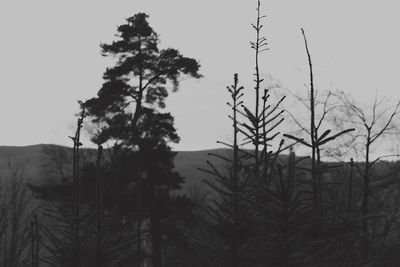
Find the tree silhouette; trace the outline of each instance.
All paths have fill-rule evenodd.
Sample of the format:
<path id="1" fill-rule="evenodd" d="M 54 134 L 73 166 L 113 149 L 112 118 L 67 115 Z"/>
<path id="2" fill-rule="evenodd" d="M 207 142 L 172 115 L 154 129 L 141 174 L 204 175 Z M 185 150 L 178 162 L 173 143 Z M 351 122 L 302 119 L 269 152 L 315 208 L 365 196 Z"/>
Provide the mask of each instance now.
<path id="1" fill-rule="evenodd" d="M 368 109 L 363 109 L 358 103 L 342 92 L 338 97 L 343 104 L 341 112 L 342 113 L 338 120 L 344 125 L 351 124 L 357 126 L 357 132 L 354 138 L 354 149 L 356 153 L 361 153 L 364 160 L 363 164 L 356 166 L 357 173 L 361 176 L 362 182 L 361 214 L 366 218 L 363 222 L 362 226 L 363 238 L 361 245 L 361 250 L 362 256 L 366 259 L 371 258 L 371 249 L 372 240 L 377 238 L 370 235 L 372 222 L 369 217 L 373 211 L 371 206 L 371 198 L 386 187 L 391 184 L 397 183 L 397 176 L 399 169 L 390 170 L 390 168 L 386 167 L 388 174 L 384 175 L 382 170 L 378 175 L 376 172 L 377 167 L 383 158 L 397 156 L 395 155 L 386 155 L 378 156 L 374 160 L 372 154 L 373 148 L 390 134 L 398 134 L 398 125 L 395 121 L 399 114 L 400 102 L 398 101 L 392 106 L 388 103 L 387 99 L 378 99 L 376 94 L 373 103 Z M 372 205 L 378 201 L 374 200 Z"/>
<path id="2" fill-rule="evenodd" d="M 115 66 L 107 69 L 104 75 L 105 82 L 95 98 L 89 99 L 86 103 L 89 113 L 94 118 L 94 122 L 100 123 L 101 128 L 93 138 L 94 143 L 102 143 L 110 139 L 119 140 L 128 145 L 137 145 L 138 134 L 141 133 L 137 127 L 138 120 L 145 116 L 157 106 L 161 108 L 165 107 L 165 99 L 168 95 L 168 88 L 177 91 L 179 84 L 179 77 L 184 74 L 197 78 L 202 77 L 198 72 L 200 66 L 196 60 L 182 56 L 177 50 L 171 48 L 163 50 L 158 50 L 158 36 L 149 25 L 147 21 L 148 16 L 143 13 L 139 13 L 127 19 L 127 23 L 117 27 L 120 39 L 110 44 L 101 44 L 103 55 L 111 55 L 118 59 Z M 172 117 L 167 118 L 163 117 L 159 120 L 169 120 L 172 126 Z M 163 138 L 171 134 L 163 133 Z M 170 141 L 178 141 L 176 137 Z M 169 128 L 170 133 L 175 132 Z M 145 104 L 149 105 L 146 110 Z"/>
<path id="3" fill-rule="evenodd" d="M 107 69 L 104 74 L 104 83 L 97 96 L 86 101 L 85 105 L 93 122 L 100 127 L 92 139 L 96 144 L 101 144 L 107 141 L 114 141 L 114 146 L 126 152 L 122 153 L 132 159 L 124 162 L 133 168 L 118 168 L 129 171 L 122 174 L 125 179 L 114 179 L 119 188 L 126 192 L 117 192 L 123 195 L 136 195 L 136 209 L 139 232 L 138 249 L 141 245 L 140 234 L 140 227 L 144 216 L 150 219 L 150 231 L 152 239 L 153 266 L 161 266 L 161 238 L 162 234 L 161 225 L 162 219 L 161 204 L 169 202 L 169 190 L 178 189 L 184 180 L 179 174 L 173 171 L 174 165 L 172 160 L 175 155 L 168 146 L 168 142 L 178 142 L 179 138 L 173 125 L 173 117 L 168 113 L 162 113 L 158 110 L 165 107 L 165 99 L 168 95 L 168 90 L 177 91 L 179 84 L 179 78 L 183 75 L 196 78 L 200 78 L 198 62 L 194 59 L 182 56 L 179 51 L 171 48 L 163 50 L 158 49 L 158 36 L 147 21 L 148 15 L 141 12 L 127 19 L 125 24 L 119 26 L 117 30 L 119 39 L 111 43 L 101 45 L 103 55 L 111 55 L 117 59 L 115 66 Z"/>

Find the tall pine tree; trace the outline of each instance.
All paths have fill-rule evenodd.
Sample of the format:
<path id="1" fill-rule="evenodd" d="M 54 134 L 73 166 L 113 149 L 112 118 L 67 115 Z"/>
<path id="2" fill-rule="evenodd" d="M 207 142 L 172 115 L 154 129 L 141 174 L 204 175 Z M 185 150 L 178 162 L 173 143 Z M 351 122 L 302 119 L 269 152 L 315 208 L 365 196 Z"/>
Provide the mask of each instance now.
<path id="1" fill-rule="evenodd" d="M 177 173 L 173 171 L 174 166 L 173 159 L 175 155 L 169 147 L 168 142 L 178 142 L 179 138 L 173 125 L 173 117 L 168 113 L 161 113 L 159 109 L 165 107 L 165 99 L 168 95 L 168 89 L 175 91 L 179 88 L 179 76 L 184 75 L 196 78 L 200 78 L 198 62 L 194 59 L 182 56 L 177 50 L 170 48 L 163 50 L 158 49 L 158 36 L 147 21 L 148 15 L 140 13 L 126 19 L 126 23 L 118 27 L 118 39 L 110 44 L 101 44 L 103 55 L 112 56 L 117 59 L 115 66 L 107 69 L 104 74 L 104 83 L 97 96 L 86 101 L 85 105 L 92 122 L 100 126 L 97 132 L 92 139 L 95 143 L 100 144 L 112 140 L 117 148 L 130 158 L 126 162 L 129 171 L 124 174 L 125 179 L 115 179 L 119 189 L 126 191 L 117 193 L 123 195 L 135 194 L 138 226 L 140 230 L 142 218 L 148 218 L 150 222 L 150 230 L 152 242 L 152 262 L 155 267 L 162 265 L 161 253 L 163 232 L 162 224 L 170 214 L 164 212 L 169 207 L 163 207 L 164 203 L 171 203 L 170 190 L 179 188 L 184 179 Z M 139 237 L 138 246 L 140 250 L 141 241 Z"/>

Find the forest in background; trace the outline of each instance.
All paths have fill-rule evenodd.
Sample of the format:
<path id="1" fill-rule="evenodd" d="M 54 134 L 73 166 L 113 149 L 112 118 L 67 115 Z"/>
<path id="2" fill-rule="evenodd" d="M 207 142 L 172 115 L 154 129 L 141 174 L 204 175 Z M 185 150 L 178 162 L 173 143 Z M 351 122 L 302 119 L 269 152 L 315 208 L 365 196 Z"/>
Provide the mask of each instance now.
<path id="1" fill-rule="evenodd" d="M 26 182 L 23 165 L 8 161 L 5 167 L 9 170 L 2 180 L 0 222 L 0 261 L 3 266 L 221 266 L 397 266 L 400 261 L 397 251 L 400 247 L 400 221 L 399 166 L 396 153 L 376 155 L 385 142 L 395 143 L 398 136 L 398 110 L 400 103 L 378 98 L 376 93 L 371 106 L 366 108 L 343 92 L 316 90 L 311 44 L 304 29 L 298 29 L 304 40 L 304 52 L 309 68 L 309 80 L 304 97 L 280 90 L 263 80 L 259 59 L 268 51 L 268 44 L 263 32 L 263 15 L 258 0 L 255 23 L 251 25 L 256 38 L 250 43 L 254 53 L 254 88 L 241 87 L 239 74 L 233 74 L 232 84 L 227 87 L 227 103 L 231 110 L 227 117 L 232 123 L 232 142 L 217 141 L 227 149 L 210 151 L 208 159 L 196 167 L 198 178 L 185 177 L 175 168 L 176 154 L 168 145 L 179 142 L 172 114 L 162 111 L 169 93 L 178 91 L 182 78 L 202 79 L 201 70 L 198 60 L 182 55 L 176 48 L 158 49 L 158 35 L 149 24 L 147 14 L 137 13 L 117 28 L 117 41 L 101 45 L 102 55 L 115 58 L 114 64 L 103 73 L 104 82 L 96 97 L 81 102 L 75 134 L 71 137 L 72 149 L 55 146 L 44 146 L 39 180 Z M 88 126 L 98 150 L 84 149 L 80 139 L 83 126 Z M 303 106 L 304 113 L 287 108 L 287 98 L 292 98 Z M 296 150 L 306 151 L 297 157 Z M 246 103 L 246 98 L 253 98 L 250 104 Z"/>

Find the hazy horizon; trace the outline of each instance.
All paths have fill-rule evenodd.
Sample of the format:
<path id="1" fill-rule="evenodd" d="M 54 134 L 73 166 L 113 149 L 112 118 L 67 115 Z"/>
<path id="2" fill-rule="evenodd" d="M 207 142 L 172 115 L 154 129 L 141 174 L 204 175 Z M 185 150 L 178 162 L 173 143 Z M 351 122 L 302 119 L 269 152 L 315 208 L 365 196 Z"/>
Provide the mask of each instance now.
<path id="1" fill-rule="evenodd" d="M 195 150 L 217 147 L 216 140 L 229 140 L 231 126 L 227 116 L 229 109 L 224 105 L 229 98 L 225 87 L 231 84 L 234 72 L 239 73 L 240 82 L 252 95 L 253 91 L 252 75 L 254 67 L 254 56 L 249 43 L 255 36 L 250 24 L 256 19 L 255 2 L 207 1 L 171 1 L 166 2 L 148 1 L 120 1 L 118 5 L 103 1 L 90 2 L 72 1 L 57 3 L 47 0 L 4 2 L 0 3 L 0 30 L 4 41 L 0 45 L 2 77 L 0 81 L 0 120 L 3 126 L 0 145 L 24 145 L 42 143 L 53 143 L 70 146 L 71 142 L 68 136 L 74 134 L 76 119 L 74 115 L 78 110 L 77 100 L 84 100 L 94 96 L 101 86 L 103 73 L 112 60 L 100 56 L 99 43 L 113 41 L 117 26 L 126 18 L 138 12 L 148 12 L 150 24 L 160 36 L 162 48 L 171 47 L 179 49 L 184 55 L 198 59 L 202 66 L 200 71 L 205 77 L 197 81 L 187 79 L 181 83 L 181 90 L 170 94 L 166 110 L 173 114 L 181 143 L 173 146 L 174 150 Z M 304 84 L 308 84 L 308 72 L 306 56 L 300 28 L 306 31 L 314 64 L 316 85 L 320 90 L 329 89 L 343 90 L 364 102 L 372 101 L 373 94 L 378 91 L 380 96 L 398 99 L 396 66 L 400 59 L 400 40 L 394 33 L 400 22 L 393 2 L 338 1 L 327 3 L 316 1 L 293 2 L 271 1 L 262 1 L 262 13 L 266 15 L 263 31 L 269 42 L 269 50 L 261 55 L 261 70 L 264 77 L 270 76 L 292 91 L 305 93 Z M 82 143 L 88 147 L 93 146 L 86 137 Z"/>

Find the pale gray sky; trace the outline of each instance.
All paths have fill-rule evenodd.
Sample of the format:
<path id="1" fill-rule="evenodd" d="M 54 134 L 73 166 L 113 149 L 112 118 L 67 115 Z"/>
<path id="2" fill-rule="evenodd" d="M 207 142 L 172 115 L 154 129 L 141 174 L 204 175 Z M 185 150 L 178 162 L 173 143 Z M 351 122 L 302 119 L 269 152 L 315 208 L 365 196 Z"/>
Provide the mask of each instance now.
<path id="1" fill-rule="evenodd" d="M 150 23 L 160 36 L 161 46 L 177 48 L 186 56 L 193 57 L 200 61 L 204 78 L 200 80 L 182 82 L 180 91 L 170 96 L 167 109 L 176 117 L 176 125 L 182 142 L 174 147 L 179 150 L 203 149 L 216 147 L 216 141 L 229 139 L 230 123 L 226 116 L 228 111 L 224 103 L 229 99 L 225 88 L 232 82 L 233 73 L 238 72 L 241 82 L 252 95 L 253 52 L 248 44 L 255 37 L 250 25 L 255 19 L 256 0 L 249 1 L 215 0 L 150 0 L 108 1 L 0 0 L 0 121 L 2 126 L 0 132 L 0 145 L 25 145 L 41 143 L 53 143 L 67 145 L 71 143 L 67 136 L 73 133 L 78 99 L 86 99 L 95 95 L 101 86 L 103 72 L 110 61 L 100 55 L 99 43 L 112 41 L 118 25 L 124 23 L 124 19 L 138 12 L 147 12 L 150 16 Z M 358 98 L 372 98 L 377 89 L 380 95 L 397 98 L 399 94 L 400 39 L 398 33 L 399 20 L 397 1 L 318 1 L 273 1 L 263 0 L 262 5 L 263 13 L 268 16 L 264 19 L 264 33 L 268 38 L 270 50 L 262 54 L 261 62 L 263 75 L 270 75 L 295 92 L 304 92 L 308 77 L 307 63 L 300 28 L 305 28 L 313 58 L 317 85 L 321 89 L 339 88 Z M 91 145 L 86 139 L 84 146 Z"/>

